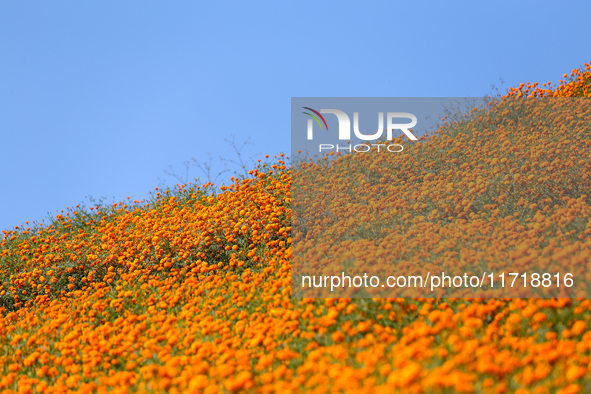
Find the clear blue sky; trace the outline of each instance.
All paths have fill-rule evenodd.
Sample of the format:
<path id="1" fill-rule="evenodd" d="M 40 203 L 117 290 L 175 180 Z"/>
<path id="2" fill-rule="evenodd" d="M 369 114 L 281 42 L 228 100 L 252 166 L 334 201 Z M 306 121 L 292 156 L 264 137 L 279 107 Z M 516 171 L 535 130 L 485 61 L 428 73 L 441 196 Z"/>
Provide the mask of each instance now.
<path id="1" fill-rule="evenodd" d="M 84 197 L 107 197 L 107 201 L 145 198 L 159 183 L 158 177 L 173 181 L 162 172 L 170 165 L 180 171 L 184 160 L 233 155 L 224 139 L 235 133 L 239 142 L 251 135 L 253 144 L 245 151 L 248 156 L 259 152 L 272 155 L 290 151 L 290 97 L 295 96 L 427 96 L 444 97 L 483 96 L 503 77 L 506 88 L 524 82 L 557 82 L 562 74 L 591 60 L 591 3 L 556 1 L 428 1 L 322 2 L 88 1 L 15 1 L 0 2 L 0 229 L 12 228 L 26 221 L 43 220 L 47 215 L 88 200 Z"/>

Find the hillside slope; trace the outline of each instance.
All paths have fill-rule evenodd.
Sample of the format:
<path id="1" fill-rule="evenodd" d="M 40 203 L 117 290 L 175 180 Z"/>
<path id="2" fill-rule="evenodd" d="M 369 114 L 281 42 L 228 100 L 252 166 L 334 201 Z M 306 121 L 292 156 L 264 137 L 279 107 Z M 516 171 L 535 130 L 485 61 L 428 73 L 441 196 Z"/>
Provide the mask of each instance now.
<path id="1" fill-rule="evenodd" d="M 591 302 L 587 299 L 409 299 L 401 298 L 337 299 L 291 298 L 291 172 L 282 156 L 274 164 L 260 165 L 248 179 L 236 179 L 234 184 L 214 196 L 208 188 L 186 185 L 157 195 L 150 202 L 97 207 L 90 212 L 72 208 L 48 227 L 5 232 L 0 248 L 0 302 L 3 312 L 0 322 L 0 391 L 28 393 L 103 392 L 203 393 L 276 392 L 426 393 L 430 392 L 535 393 L 573 393 L 591 391 Z M 537 198 L 565 202 L 540 207 L 545 218 L 577 217 L 578 222 L 559 249 L 577 243 L 576 258 L 589 259 L 589 172 L 573 173 L 576 164 L 588 169 L 591 136 L 583 130 L 575 135 L 557 135 L 551 165 L 530 159 L 532 144 L 511 144 L 511 155 L 532 162 L 520 171 L 525 191 L 529 177 L 549 177 Z M 444 168 L 459 204 L 438 207 L 445 215 L 445 225 L 467 225 L 474 221 L 505 220 L 496 230 L 514 240 L 515 226 L 524 225 L 527 215 L 517 216 L 500 200 L 495 207 L 479 203 L 458 174 Z M 487 135 L 466 133 L 448 146 L 458 172 L 479 164 L 462 154 L 467 145 L 488 161 L 492 156 L 502 162 L 506 150 L 491 149 L 508 141 L 502 133 Z M 511 97 L 535 96 L 590 97 L 591 65 L 585 65 L 555 87 L 526 84 L 508 92 Z M 428 156 L 428 149 L 440 149 L 457 127 L 450 123 L 433 143 L 425 144 L 421 154 Z M 429 205 L 441 200 L 437 194 L 416 206 L 416 216 L 435 215 Z M 535 216 L 534 201 L 510 202 Z M 419 201 L 423 190 L 417 186 L 407 198 Z M 424 182 L 422 173 L 409 176 L 408 183 Z M 481 144 L 482 139 L 499 143 Z"/>

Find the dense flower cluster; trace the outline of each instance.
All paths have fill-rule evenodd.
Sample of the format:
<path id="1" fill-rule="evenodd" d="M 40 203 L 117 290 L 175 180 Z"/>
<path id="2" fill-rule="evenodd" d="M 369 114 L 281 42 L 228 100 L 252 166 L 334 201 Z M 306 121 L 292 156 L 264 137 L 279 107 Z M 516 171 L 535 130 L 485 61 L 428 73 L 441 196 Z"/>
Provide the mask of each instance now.
<path id="1" fill-rule="evenodd" d="M 37 393 L 96 392 L 210 393 L 275 392 L 427 393 L 431 392 L 534 393 L 578 393 L 591 388 L 591 302 L 585 299 L 457 298 L 291 298 L 291 169 L 282 155 L 272 164 L 258 166 L 247 179 L 234 179 L 234 184 L 213 195 L 210 188 L 186 185 L 158 194 L 150 202 L 97 207 L 89 213 L 77 207 L 58 217 L 51 226 L 5 232 L 0 247 L 0 368 L 0 392 Z M 414 160 L 425 160 L 416 173 L 406 173 L 404 182 L 421 186 L 397 194 L 404 204 L 413 201 L 413 212 L 401 221 L 399 237 L 407 237 L 410 245 L 404 256 L 422 252 L 411 244 L 424 232 L 444 228 L 441 242 L 459 242 L 475 222 L 488 233 L 472 250 L 498 250 L 514 260 L 535 257 L 577 260 L 578 266 L 589 263 L 589 127 L 573 134 L 554 134 L 553 146 L 545 146 L 545 135 L 514 141 L 508 133 L 460 130 L 466 123 L 451 122 L 438 135 L 413 151 Z M 587 96 L 591 74 L 588 66 L 551 91 L 562 96 Z M 550 95 L 532 85 L 514 95 Z M 450 156 L 454 166 L 442 167 L 434 154 Z M 549 232 L 558 228 L 563 232 L 559 243 L 552 244 Z M 545 245 L 541 251 L 535 247 L 538 241 Z"/>
<path id="2" fill-rule="evenodd" d="M 377 151 L 359 154 L 336 155 L 332 152 L 321 159 L 297 166 L 292 176 L 294 238 L 292 268 L 293 274 L 329 275 L 346 271 L 351 275 L 376 275 L 384 283 L 388 275 L 423 276 L 437 272 L 455 276 L 467 273 L 480 277 L 483 271 L 496 272 L 497 288 L 482 287 L 454 290 L 439 288 L 434 294 L 440 297 L 551 297 L 588 297 L 589 280 L 585 278 L 591 249 L 589 241 L 591 209 L 589 195 L 591 191 L 591 169 L 589 127 L 591 123 L 591 102 L 586 98 L 538 98 L 524 99 L 504 98 L 447 123 L 433 135 L 423 137 L 416 145 L 407 144 L 407 153 L 403 155 L 384 154 Z M 534 270 L 547 274 L 544 285 L 500 288 L 499 273 L 530 273 Z M 383 288 L 379 286 L 368 289 L 373 296 L 421 297 L 423 291 L 410 288 Z M 563 281 L 552 281 L 550 272 L 579 278 L 568 288 Z M 303 296 L 329 295 L 331 291 L 324 288 L 313 288 Z M 339 296 L 362 295 L 363 288 L 349 287 L 349 295 L 340 291 Z M 399 138 L 395 143 L 407 143 Z"/>
<path id="3" fill-rule="evenodd" d="M 558 85 L 553 87 L 550 81 L 539 86 L 539 83 L 523 83 L 516 88 L 509 88 L 507 95 L 509 97 L 591 97 L 591 82 L 589 78 L 589 73 L 591 70 L 591 63 L 587 63 L 580 69 L 573 69 L 570 74 L 564 74 Z"/>

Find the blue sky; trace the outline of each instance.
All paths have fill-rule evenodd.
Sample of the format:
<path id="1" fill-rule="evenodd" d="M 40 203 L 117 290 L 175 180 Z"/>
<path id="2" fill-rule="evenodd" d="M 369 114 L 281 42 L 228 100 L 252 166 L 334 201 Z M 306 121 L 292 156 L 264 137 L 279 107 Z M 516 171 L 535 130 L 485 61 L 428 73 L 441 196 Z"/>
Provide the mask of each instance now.
<path id="1" fill-rule="evenodd" d="M 591 60 L 590 2 L 523 1 L 519 2 L 430 1 L 308 2 L 68 1 L 37 2 L 21 0 L 0 2 L 0 229 L 8 229 L 28 221 L 40 221 L 61 210 L 92 198 L 106 197 L 108 202 L 144 198 L 165 178 L 168 184 L 176 183 L 163 172 L 169 165 L 181 173 L 183 162 L 194 157 L 203 162 L 211 152 L 216 172 L 222 169 L 218 156 L 235 157 L 224 139 L 235 133 L 237 143 L 251 136 L 252 144 L 244 149 L 246 156 L 290 152 L 290 100 L 292 96 L 407 97 L 473 97 L 485 95 L 504 78 L 503 89 L 524 82 L 557 82 L 563 74 Z M 198 168 L 189 175 L 199 176 Z"/>

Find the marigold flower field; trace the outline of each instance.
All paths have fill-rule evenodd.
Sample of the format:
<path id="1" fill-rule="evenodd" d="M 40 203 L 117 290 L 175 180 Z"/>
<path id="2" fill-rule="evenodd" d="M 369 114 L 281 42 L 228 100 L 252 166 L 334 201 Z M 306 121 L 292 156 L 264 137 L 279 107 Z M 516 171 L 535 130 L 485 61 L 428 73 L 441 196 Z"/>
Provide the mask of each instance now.
<path id="1" fill-rule="evenodd" d="M 591 391 L 591 300 L 583 298 L 291 298 L 291 165 L 283 154 L 215 193 L 210 185 L 183 185 L 157 193 L 148 201 L 68 208 L 49 225 L 17 228 L 4 232 L 0 248 L 0 393 L 137 392 L 160 393 L 341 393 L 581 393 Z M 461 227 L 466 234 L 471 226 L 490 229 L 490 239 L 472 246 L 476 252 L 523 262 L 538 258 L 572 265 L 579 276 L 589 275 L 591 219 L 591 133 L 588 124 L 559 128 L 551 137 L 535 133 L 519 140 L 499 132 L 459 133 L 452 122 L 434 138 L 421 141 L 420 159 L 429 166 L 445 147 L 452 165 L 435 184 L 420 171 L 405 178 L 414 187 L 395 191 L 394 197 L 417 202 L 397 237 L 428 236 L 445 227 L 445 239 L 461 238 L 453 230 Z M 591 97 L 591 64 L 564 75 L 558 86 L 525 83 L 509 90 L 506 97 Z M 468 172 L 488 171 L 490 166 L 497 183 L 467 179 Z M 406 242 L 405 256 L 422 253 L 416 243 Z M 515 185 L 513 196 L 501 193 L 503 181 Z M 544 237 L 558 240 L 537 247 Z M 516 157 L 525 162 L 519 168 L 513 164 Z"/>
<path id="2" fill-rule="evenodd" d="M 292 172 L 292 276 L 299 287 L 292 288 L 297 296 L 354 297 L 365 296 L 418 298 L 428 296 L 465 298 L 474 297 L 498 298 L 515 297 L 588 297 L 589 279 L 587 262 L 591 254 L 588 221 L 590 214 L 587 197 L 591 187 L 591 162 L 589 158 L 589 126 L 591 122 L 591 101 L 586 98 L 506 98 L 473 108 L 470 114 L 455 114 L 432 135 L 423 136 L 416 144 L 408 144 L 404 154 L 371 152 L 343 155 L 331 151 L 319 160 L 298 161 Z M 373 277 L 375 284 L 336 290 L 328 284 L 346 280 L 336 274 L 345 272 L 350 277 Z M 424 286 L 385 286 L 386 277 L 422 278 Z M 482 286 L 450 286 L 451 275 L 460 280 L 464 274 L 474 280 L 483 277 Z M 446 287 L 428 287 L 442 282 L 442 271 L 450 278 Z M 395 138 L 394 143 L 405 143 L 403 138 Z M 520 280 L 510 280 L 512 272 Z M 490 286 L 493 275 L 496 286 Z M 501 288 L 503 278 L 508 284 Z M 323 277 L 328 286 L 321 283 Z"/>

